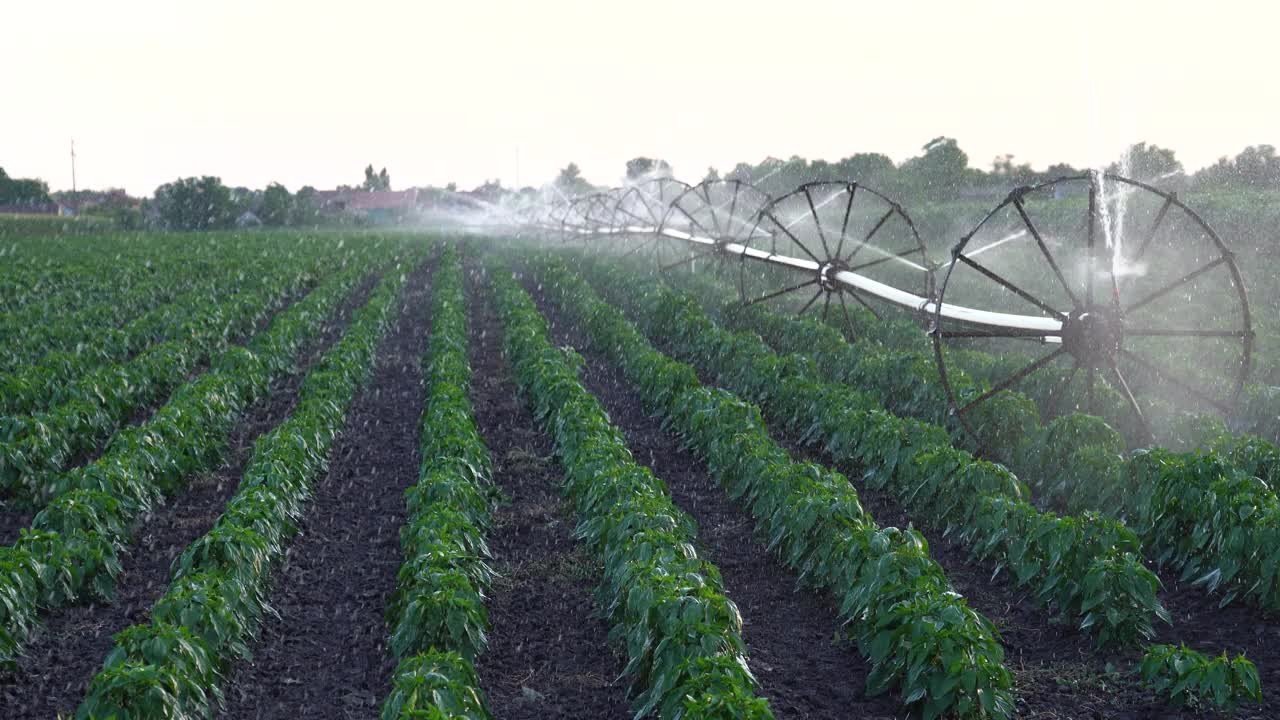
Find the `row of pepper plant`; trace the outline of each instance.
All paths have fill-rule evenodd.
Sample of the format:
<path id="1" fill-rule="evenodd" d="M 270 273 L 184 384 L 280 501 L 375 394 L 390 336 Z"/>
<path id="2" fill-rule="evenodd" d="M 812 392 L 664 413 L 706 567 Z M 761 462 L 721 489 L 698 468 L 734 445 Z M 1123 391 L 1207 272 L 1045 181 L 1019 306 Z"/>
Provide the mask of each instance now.
<path id="1" fill-rule="evenodd" d="M 252 268 L 248 274 L 240 263 L 229 263 L 220 268 L 211 269 L 192 283 L 193 287 L 163 304 L 152 307 L 120 327 L 95 328 L 90 325 L 80 326 L 74 333 L 78 339 L 76 347 L 48 352 L 41 359 L 0 375 L 0 415 L 30 414 L 62 401 L 62 389 L 104 364 L 120 362 L 157 342 L 173 338 L 187 318 L 221 298 L 240 292 L 259 278 L 268 268 Z"/>
<path id="2" fill-rule="evenodd" d="M 43 611 L 90 599 L 110 601 L 121 566 L 121 555 L 130 543 L 136 521 L 179 490 L 193 476 L 219 463 L 232 429 L 249 406 L 267 393 L 270 383 L 292 367 L 305 343 L 314 338 L 374 260 L 363 254 L 346 269 L 277 316 L 267 330 L 255 336 L 248 345 L 229 348 L 216 359 L 209 370 L 178 389 L 147 422 L 121 430 L 98 460 L 64 473 L 48 484 L 47 495 L 51 500 L 13 545 L 0 547 L 0 664 L 12 661 L 30 635 Z M 377 258 L 386 250 L 369 248 Z"/>
<path id="3" fill-rule="evenodd" d="M 53 479 L 77 458 L 95 449 L 140 410 L 154 403 L 180 386 L 190 373 L 238 338 L 250 333 L 261 321 L 278 311 L 281 305 L 311 282 L 311 275 L 303 268 L 285 265 L 263 278 L 261 284 L 218 303 L 207 303 L 179 321 L 179 325 L 170 332 L 174 338 L 158 344 L 124 362 L 104 366 L 57 390 L 60 402 L 47 410 L 5 418 L 0 439 L 0 484 L 13 498 L 39 507 L 46 499 Z"/>
<path id="4" fill-rule="evenodd" d="M 693 368 L 659 353 L 619 311 L 601 300 L 584 280 L 558 263 L 538 264 L 539 284 L 589 336 L 592 344 L 619 366 L 649 405 L 706 461 L 712 474 L 753 515 L 759 535 L 809 585 L 833 592 L 860 650 L 871 666 L 867 689 L 874 694 L 896 687 L 903 705 L 919 708 L 923 717 L 1008 718 L 1014 713 L 1009 674 L 995 628 L 953 591 L 940 566 L 930 558 L 926 541 L 916 531 L 878 527 L 845 477 L 816 464 L 795 462 L 770 436 L 758 409 L 727 391 L 702 387 Z"/>
<path id="5" fill-rule="evenodd" d="M 85 337 L 118 328 L 150 309 L 168 302 L 200 282 L 203 277 L 220 275 L 225 268 L 247 270 L 249 264 L 266 261 L 252 241 L 225 237 L 220 245 L 207 240 L 181 244 L 168 241 L 137 241 L 139 247 L 120 252 L 98 263 L 78 261 L 65 269 L 78 276 L 71 287 L 17 311 L 0 316 L 0 336 L 15 339 L 0 349 L 0 372 L 11 372 L 31 363 L 42 364 L 54 351 L 97 355 L 104 351 L 85 343 Z M 56 275 L 55 269 L 47 264 L 41 269 L 45 274 Z M 317 255 L 324 249 L 318 245 L 304 254 Z M 291 244 L 272 244 L 285 251 Z M 289 252 L 281 252 L 280 257 L 288 257 Z M 108 264 L 112 272 L 102 272 Z M 148 255 L 138 256 L 144 249 Z"/>
<path id="6" fill-rule="evenodd" d="M 271 571 L 281 561 L 305 514 L 314 481 L 326 470 L 332 445 L 342 430 L 355 394 L 370 376 L 375 356 L 405 281 L 401 267 L 389 272 L 354 316 L 346 334 L 327 351 L 304 378 L 296 405 L 287 419 L 258 438 L 236 491 L 211 529 L 192 543 L 173 562 L 171 585 L 150 610 L 150 622 L 127 628 L 114 636 L 115 643 L 75 714 L 79 719 L 212 717 L 221 704 L 220 681 L 237 660 L 248 660 L 263 617 L 272 612 L 268 600 Z"/>
<path id="7" fill-rule="evenodd" d="M 1280 609 L 1280 499 L 1262 475 L 1271 478 L 1280 449 L 1256 436 L 1220 435 L 1210 451 L 1178 452 L 1161 448 L 1143 449 L 1126 456 L 1124 438 L 1098 417 L 1079 414 L 1063 416 L 1042 427 L 1031 414 L 1005 411 L 1020 405 L 1011 395 L 1009 404 L 992 403 L 989 421 L 1010 428 L 1026 423 L 1020 435 L 1012 430 L 1007 433 L 1006 461 L 1028 484 L 1040 502 L 1074 514 L 1103 513 L 1134 531 L 1147 558 L 1178 573 L 1182 581 L 1197 582 L 1211 592 L 1221 590 L 1223 606 L 1239 598 L 1267 610 Z M 880 372 L 903 354 L 887 354 L 862 341 L 850 344 L 838 330 L 815 320 L 772 313 L 757 306 L 744 308 L 731 302 L 722 306 L 720 316 L 731 327 L 757 333 L 778 351 L 796 353 L 812 361 L 818 375 L 843 385 L 847 392 L 864 392 L 879 402 L 908 393 L 903 387 L 914 387 L 917 400 L 940 392 L 935 364 L 922 358 L 899 365 L 894 373 Z M 915 415 L 911 402 L 894 401 Z"/>
<path id="8" fill-rule="evenodd" d="M 420 432 L 421 466 L 418 482 L 405 493 L 409 519 L 399 535 L 405 559 L 398 573 L 396 590 L 387 612 L 391 653 L 397 662 L 391 690 L 382 707 L 382 720 L 406 720 L 423 716 L 486 720 L 492 716 L 472 661 L 487 647 L 488 616 L 483 602 L 494 577 L 485 535 L 491 526 L 491 508 L 496 496 L 491 481 L 491 458 L 475 423 L 469 396 L 471 377 L 461 261 L 454 245 L 446 245 L 433 276 L 432 332 L 423 364 L 426 400 Z"/>
<path id="9" fill-rule="evenodd" d="M 946 531 L 977 558 L 994 562 L 998 572 L 1009 571 L 1016 586 L 1027 588 L 1038 603 L 1053 610 L 1104 645 L 1132 645 L 1154 635 L 1153 620 L 1170 620 L 1158 597 L 1159 579 L 1143 564 L 1138 537 L 1119 522 L 1093 513 L 1061 517 L 1032 506 L 1026 486 L 1001 465 L 979 459 L 953 445 L 944 427 L 888 413 L 875 396 L 851 385 L 823 382 L 812 360 L 798 355 L 778 356 L 757 334 L 727 331 L 708 318 L 695 299 L 650 279 L 595 264 L 592 275 L 609 298 L 631 312 L 649 337 L 662 337 L 670 349 L 716 379 L 718 383 L 742 393 L 804 444 L 821 446 L 839 465 L 857 471 L 870 487 L 889 491 L 916 517 Z"/>
<path id="10" fill-rule="evenodd" d="M 578 380 L 582 357 L 552 345 L 546 321 L 507 269 L 492 271 L 497 310 L 505 329 L 504 348 L 519 385 L 542 426 L 552 435 L 565 475 L 561 490 L 573 503 L 580 521 L 575 534 L 602 560 L 603 574 L 598 595 L 605 616 L 611 625 L 610 640 L 622 643 L 628 660 L 622 675 L 630 678 L 636 717 L 655 716 L 669 720 L 703 718 L 772 718 L 767 700 L 754 696 L 755 681 L 747 665 L 741 617 L 736 605 L 726 596 L 718 569 L 695 552 L 696 530 L 694 520 L 675 506 L 662 481 L 633 460 L 620 431 L 612 425 L 597 399 Z"/>

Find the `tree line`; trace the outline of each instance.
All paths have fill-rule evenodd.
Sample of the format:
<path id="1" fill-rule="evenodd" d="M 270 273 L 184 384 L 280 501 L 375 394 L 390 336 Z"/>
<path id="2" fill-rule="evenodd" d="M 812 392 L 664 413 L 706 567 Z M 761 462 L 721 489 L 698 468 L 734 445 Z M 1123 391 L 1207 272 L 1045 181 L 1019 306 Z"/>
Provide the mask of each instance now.
<path id="1" fill-rule="evenodd" d="M 732 179 L 750 182 L 772 196 L 783 195 L 809 180 L 856 180 L 897 197 L 939 202 L 1000 193 L 1014 187 L 1039 183 L 1065 176 L 1082 174 L 1086 169 L 1059 162 L 1039 171 L 1007 154 L 995 157 L 988 170 L 971 166 L 968 156 L 953 138 L 936 137 L 923 146 L 919 155 L 898 163 L 881 153 L 858 153 L 833 162 L 821 159 L 809 160 L 795 155 L 785 160 L 769 157 L 757 163 L 740 162 L 722 175 L 714 166 L 699 178 L 684 177 L 686 181 Z M 1280 158 L 1272 145 L 1250 146 L 1234 157 L 1223 157 L 1214 164 L 1189 174 L 1171 149 L 1143 142 L 1129 146 L 1124 158 L 1105 169 L 1134 179 L 1157 182 L 1163 188 L 1186 192 L 1280 189 Z M 627 162 L 625 178 L 630 182 L 649 177 L 671 175 L 671 166 L 663 160 L 639 156 Z M 599 189 L 584 179 L 575 162 L 562 169 L 553 184 L 560 193 L 571 196 Z"/>

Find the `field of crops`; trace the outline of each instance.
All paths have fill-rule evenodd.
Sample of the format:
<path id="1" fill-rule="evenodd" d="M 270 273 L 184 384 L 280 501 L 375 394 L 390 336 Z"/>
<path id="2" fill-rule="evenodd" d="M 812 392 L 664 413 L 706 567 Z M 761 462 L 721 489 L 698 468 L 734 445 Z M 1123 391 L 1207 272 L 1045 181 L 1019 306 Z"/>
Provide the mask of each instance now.
<path id="1" fill-rule="evenodd" d="M 954 425 L 927 339 L 910 320 L 864 316 L 856 339 L 836 323 L 735 302 L 733 282 L 710 271 L 654 273 L 651 265 L 562 246 L 544 250 L 511 239 L 390 232 L 123 234 L 25 229 L 4 237 L 0 254 L 0 718 L 1036 718 L 1280 718 L 1280 497 L 1280 392 L 1257 382 L 1246 389 L 1242 426 L 1201 420 L 1160 428 L 1160 446 L 1137 448 L 1102 418 L 1071 412 L 1040 422 L 1053 397 L 1035 386 L 1004 394 L 977 419 L 999 442 L 981 446 Z M 1007 358 L 978 346 L 957 354 L 956 386 L 979 393 Z"/>

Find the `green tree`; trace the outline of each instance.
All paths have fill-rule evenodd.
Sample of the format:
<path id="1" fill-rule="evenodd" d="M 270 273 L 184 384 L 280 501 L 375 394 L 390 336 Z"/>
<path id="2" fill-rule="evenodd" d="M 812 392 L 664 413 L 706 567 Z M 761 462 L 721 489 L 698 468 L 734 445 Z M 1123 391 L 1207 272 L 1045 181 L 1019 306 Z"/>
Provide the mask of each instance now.
<path id="1" fill-rule="evenodd" d="M 719 181 L 721 178 L 718 170 L 713 166 L 709 166 L 705 175 L 702 181 L 705 182 L 712 182 Z"/>
<path id="2" fill-rule="evenodd" d="M 277 183 L 270 183 L 262 194 L 260 207 L 257 215 L 264 225 L 280 227 L 290 224 L 294 213 L 294 198 L 284 186 Z"/>
<path id="3" fill-rule="evenodd" d="M 372 164 L 370 164 L 364 169 L 365 179 L 361 187 L 364 191 L 391 191 L 391 185 L 388 172 L 385 167 L 375 174 Z"/>
<path id="4" fill-rule="evenodd" d="M 313 186 L 303 186 L 294 196 L 291 204 L 292 214 L 290 224 L 296 226 L 308 226 L 318 224 L 320 216 L 318 191 Z"/>
<path id="5" fill-rule="evenodd" d="M 626 178 L 630 183 L 654 178 L 671 177 L 673 173 L 670 165 L 664 160 L 645 157 L 636 157 L 626 162 Z"/>
<path id="6" fill-rule="evenodd" d="M 940 136 L 923 145 L 924 154 L 907 160 L 902 166 L 903 180 L 912 193 L 930 200 L 945 200 L 954 199 L 971 179 L 972 174 L 968 166 L 968 157 L 959 147 L 956 139 Z"/>
<path id="7" fill-rule="evenodd" d="M 582 194 L 592 190 L 592 186 L 581 176 L 581 172 L 577 164 L 572 162 L 560 171 L 554 183 L 555 187 L 564 195 L 570 197 Z"/>
<path id="8" fill-rule="evenodd" d="M 0 205 L 37 205 L 51 202 L 48 185 L 43 181 L 36 179 L 26 179 L 12 178 L 0 167 Z"/>
<path id="9" fill-rule="evenodd" d="M 890 178 L 895 174 L 897 169 L 893 161 L 888 156 L 877 153 L 859 153 L 839 160 L 834 167 L 838 178 L 853 181 L 879 189 Z"/>
<path id="10" fill-rule="evenodd" d="M 155 205 L 164 226 L 174 230 L 210 230 L 230 227 L 236 219 L 236 206 L 233 200 L 231 190 L 221 183 L 220 178 L 211 176 L 185 178 L 160 186 L 155 192 Z"/>
<path id="11" fill-rule="evenodd" d="M 1163 183 L 1173 183 L 1185 178 L 1184 166 L 1176 158 L 1173 150 L 1141 142 L 1129 147 L 1126 152 L 1126 162 L 1113 163 L 1108 169 L 1110 172 L 1127 176 L 1140 181 L 1159 181 Z"/>

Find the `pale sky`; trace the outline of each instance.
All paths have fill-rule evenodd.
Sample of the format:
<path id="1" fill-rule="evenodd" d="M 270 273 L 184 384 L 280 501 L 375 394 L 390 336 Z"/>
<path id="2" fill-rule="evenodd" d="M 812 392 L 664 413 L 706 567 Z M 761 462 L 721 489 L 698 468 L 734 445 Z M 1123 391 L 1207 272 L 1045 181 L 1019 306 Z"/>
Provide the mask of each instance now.
<path id="1" fill-rule="evenodd" d="M 1076 0 L 1004 2 L 751 2 L 584 1 L 200 0 L 13 0 L 0 13 L 0 164 L 13 176 L 40 176 L 55 189 L 70 188 L 69 141 L 76 138 L 79 187 L 122 186 L 139 195 L 179 176 L 212 174 L 232 185 L 332 186 L 360 182 L 364 165 L 386 166 L 395 187 L 455 182 L 467 189 L 495 176 L 506 184 L 519 183 L 540 185 L 573 160 L 593 183 L 617 184 L 629 157 L 662 156 L 687 180 L 767 156 L 837 159 L 858 152 L 882 152 L 901 162 L 938 134 L 955 137 L 977 167 L 1006 152 L 1039 168 L 1058 161 L 1091 166 L 1111 161 L 1130 143 L 1143 140 L 1172 148 L 1190 170 L 1257 143 L 1280 145 L 1280 5 L 1270 2 L 1141 2 Z"/>

